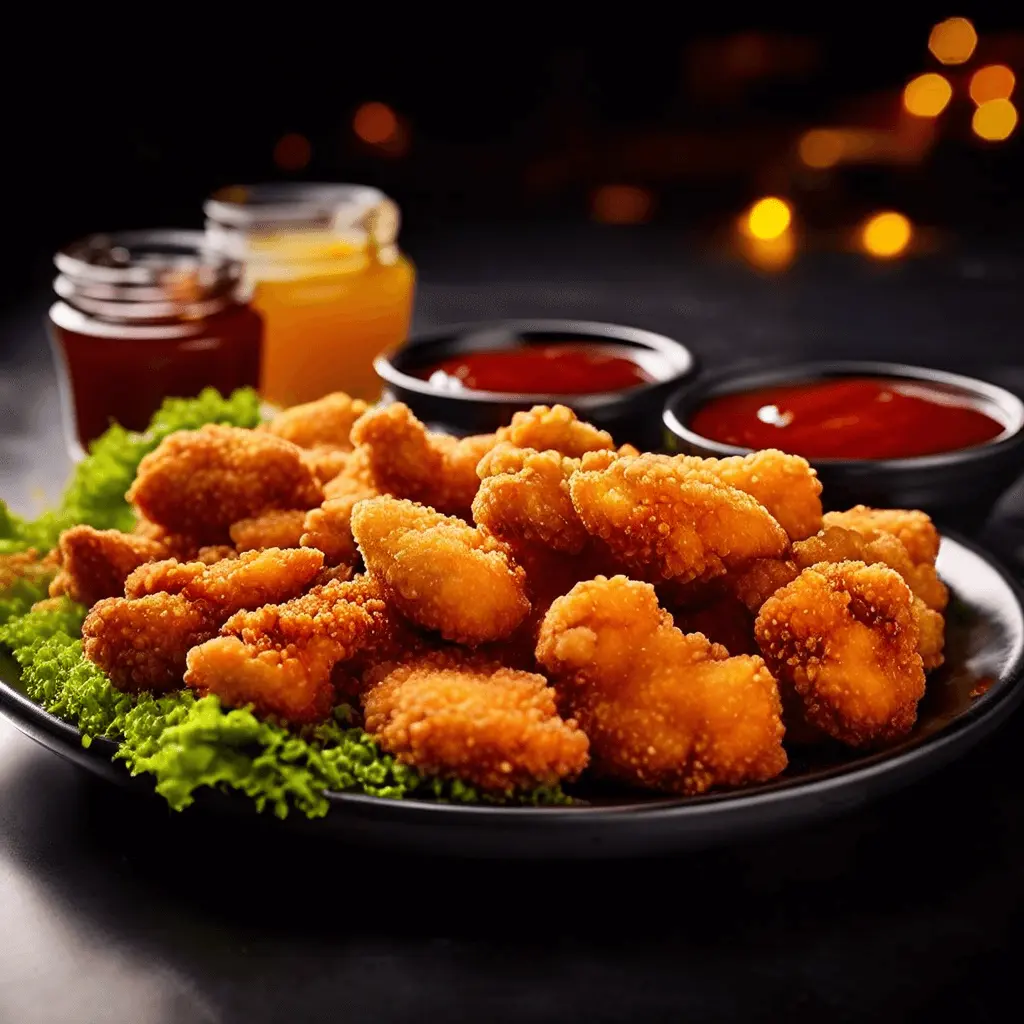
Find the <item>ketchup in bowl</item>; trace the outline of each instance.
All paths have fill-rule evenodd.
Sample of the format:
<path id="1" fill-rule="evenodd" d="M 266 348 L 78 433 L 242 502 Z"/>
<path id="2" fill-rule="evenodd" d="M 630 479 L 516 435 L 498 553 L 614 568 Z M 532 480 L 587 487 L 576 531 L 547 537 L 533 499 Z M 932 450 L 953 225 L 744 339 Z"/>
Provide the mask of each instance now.
<path id="1" fill-rule="evenodd" d="M 894 378 L 850 377 L 781 385 L 722 395 L 709 400 L 693 414 L 688 425 L 693 432 L 711 440 L 749 449 L 776 448 L 811 459 L 876 460 L 909 458 L 958 451 L 984 444 L 1007 432 L 1007 425 L 984 412 L 970 396 L 928 382 Z"/>
<path id="2" fill-rule="evenodd" d="M 655 379 L 636 360 L 622 356 L 614 346 L 590 345 L 532 345 L 461 354 L 419 370 L 418 377 L 451 392 L 463 389 L 505 394 L 581 395 L 606 393 L 648 384 Z"/>

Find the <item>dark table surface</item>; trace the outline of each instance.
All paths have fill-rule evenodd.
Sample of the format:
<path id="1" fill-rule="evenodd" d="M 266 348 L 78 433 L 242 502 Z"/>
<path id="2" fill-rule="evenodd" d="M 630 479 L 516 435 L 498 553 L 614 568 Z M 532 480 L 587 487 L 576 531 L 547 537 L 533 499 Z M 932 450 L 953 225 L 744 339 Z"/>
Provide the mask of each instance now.
<path id="1" fill-rule="evenodd" d="M 1024 718 L 1019 714 L 982 748 L 913 788 L 846 817 L 710 854 L 634 862 L 522 863 L 397 858 L 285 833 L 270 823 L 218 820 L 202 813 L 175 815 L 154 801 L 88 777 L 0 722 L 0 1023 L 272 1021 L 774 1020 L 1002 1019 L 1001 997 L 1017 998 L 1019 953 L 1024 952 Z M 770 279 L 690 250 L 684 241 L 615 231 L 544 237 L 466 233 L 420 251 L 419 326 L 492 316 L 576 316 L 637 324 L 689 341 L 710 367 L 753 358 L 840 356 L 905 360 L 974 373 L 1024 392 L 1019 340 L 1024 306 L 1024 263 L 1008 255 L 960 254 L 895 266 L 869 266 L 851 257 L 820 257 Z M 58 400 L 41 323 L 48 299 L 40 293 L 0 320 L 0 493 L 27 513 L 56 498 L 68 466 L 58 422 Z M 1020 571 L 1024 534 L 1024 494 L 1010 494 L 979 538 Z"/>

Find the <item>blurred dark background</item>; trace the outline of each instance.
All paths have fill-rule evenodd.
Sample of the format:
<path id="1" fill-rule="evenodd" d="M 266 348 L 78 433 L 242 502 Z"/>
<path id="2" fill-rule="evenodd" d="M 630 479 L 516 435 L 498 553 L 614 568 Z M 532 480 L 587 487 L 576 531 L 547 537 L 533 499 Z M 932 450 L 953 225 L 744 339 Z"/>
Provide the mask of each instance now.
<path id="1" fill-rule="evenodd" d="M 751 203 L 766 195 L 782 196 L 792 209 L 794 253 L 776 255 L 774 270 L 817 250 L 864 249 L 860 232 L 871 214 L 890 209 L 908 218 L 912 233 L 901 258 L 971 242 L 1014 247 L 1022 224 L 1022 129 L 1012 124 L 1018 91 L 1005 69 L 1024 76 L 1024 38 L 1010 7 L 925 13 L 838 6 L 811 18 L 765 7 L 757 17 L 730 13 L 683 14 L 669 22 L 620 11 L 622 31 L 554 36 L 549 24 L 523 16 L 519 26 L 438 14 L 430 29 L 414 30 L 397 10 L 380 12 L 376 24 L 321 24 L 308 13 L 296 14 L 294 32 L 271 23 L 202 30 L 183 13 L 153 11 L 143 36 L 126 35 L 134 22 L 105 26 L 53 14 L 53 34 L 26 63 L 16 36 L 8 38 L 4 139 L 9 234 L 2 290 L 7 301 L 49 281 L 54 248 L 88 232 L 147 226 L 201 226 L 203 198 L 220 185 L 261 180 L 342 180 L 378 185 L 398 200 L 404 213 L 403 245 L 416 260 L 418 247 L 461 229 L 546 224 L 636 225 L 699 245 L 722 247 Z M 933 26 L 952 15 L 969 16 L 977 37 L 960 22 L 929 47 Z M 973 93 L 998 101 L 981 124 Z M 995 64 L 1003 69 L 974 80 L 975 72 Z M 399 42 L 390 36 L 400 24 L 410 29 Z"/>

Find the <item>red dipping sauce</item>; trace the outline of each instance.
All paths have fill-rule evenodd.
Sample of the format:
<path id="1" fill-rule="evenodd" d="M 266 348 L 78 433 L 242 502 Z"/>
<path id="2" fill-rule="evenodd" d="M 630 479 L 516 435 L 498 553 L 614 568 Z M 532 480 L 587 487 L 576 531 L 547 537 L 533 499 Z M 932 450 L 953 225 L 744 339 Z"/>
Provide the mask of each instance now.
<path id="1" fill-rule="evenodd" d="M 418 372 L 418 376 L 446 389 L 483 391 L 510 394 L 582 395 L 616 391 L 650 383 L 655 379 L 636 362 L 619 354 L 622 350 L 598 345 L 545 345 L 541 344 L 489 351 L 472 352 L 448 359 Z"/>
<path id="2" fill-rule="evenodd" d="M 692 417 L 688 427 L 705 438 L 750 449 L 775 448 L 811 459 L 879 460 L 909 458 L 957 451 L 988 442 L 1003 433 L 1006 425 L 981 411 L 968 396 L 926 383 L 893 378 L 839 378 L 724 395 L 711 400 Z"/>

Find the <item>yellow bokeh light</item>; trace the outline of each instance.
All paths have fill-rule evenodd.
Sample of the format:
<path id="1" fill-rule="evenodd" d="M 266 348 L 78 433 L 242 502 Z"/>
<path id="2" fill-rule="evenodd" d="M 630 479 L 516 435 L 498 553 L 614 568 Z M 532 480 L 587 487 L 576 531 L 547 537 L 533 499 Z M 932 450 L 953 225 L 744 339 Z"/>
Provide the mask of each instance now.
<path id="1" fill-rule="evenodd" d="M 903 96 L 903 103 L 906 110 L 913 115 L 921 117 L 936 117 L 946 108 L 952 96 L 952 87 L 945 77 L 936 73 L 926 73 L 912 79 L 905 88 Z"/>
<path id="2" fill-rule="evenodd" d="M 792 212 L 789 204 L 777 197 L 766 197 L 757 201 L 751 208 L 746 218 L 746 228 L 755 239 L 770 240 L 778 238 L 784 234 L 791 224 Z"/>
<path id="3" fill-rule="evenodd" d="M 889 259 L 899 256 L 909 245 L 914 231 L 909 220 L 902 214 L 891 211 L 885 211 L 874 215 L 867 220 L 861 231 L 861 242 L 865 251 L 874 258 Z"/>
<path id="4" fill-rule="evenodd" d="M 804 164 L 811 168 L 826 169 L 835 166 L 844 156 L 844 137 L 839 131 L 827 129 L 815 129 L 805 133 L 801 138 L 799 144 L 799 155 Z"/>
<path id="5" fill-rule="evenodd" d="M 974 113 L 972 120 L 972 128 L 976 135 L 987 141 L 1002 141 L 1010 136 L 1017 124 L 1018 114 L 1012 102 L 1008 99 L 995 99 L 980 105 Z"/>
<path id="6" fill-rule="evenodd" d="M 976 71 L 971 78 L 969 86 L 969 92 L 972 100 L 979 106 L 985 103 L 1002 99 L 1009 99 L 1015 87 L 1015 76 L 1013 71 L 1005 65 L 989 65 Z"/>
<path id="7" fill-rule="evenodd" d="M 945 20 L 934 26 L 931 32 L 928 45 L 931 52 L 941 63 L 949 65 L 962 64 L 970 58 L 977 44 L 978 39 L 977 34 L 972 24 L 967 18 L 954 17 Z"/>
<path id="8" fill-rule="evenodd" d="M 397 137 L 399 129 L 397 117 L 390 107 L 381 102 L 368 102 L 359 107 L 353 118 L 353 129 L 356 135 L 366 143 L 377 145 L 388 143 Z"/>

